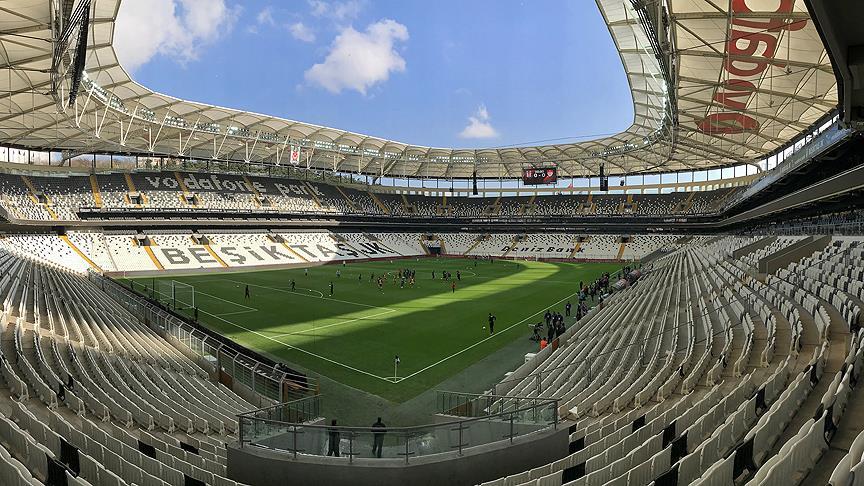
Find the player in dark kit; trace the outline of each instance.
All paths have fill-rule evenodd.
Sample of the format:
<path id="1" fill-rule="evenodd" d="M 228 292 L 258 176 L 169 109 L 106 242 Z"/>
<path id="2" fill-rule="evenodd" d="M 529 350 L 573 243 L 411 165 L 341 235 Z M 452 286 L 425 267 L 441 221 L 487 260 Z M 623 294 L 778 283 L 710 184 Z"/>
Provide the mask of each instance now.
<path id="1" fill-rule="evenodd" d="M 490 335 L 495 333 L 494 332 L 494 325 L 496 318 L 492 313 L 489 313 L 488 319 L 488 323 L 490 332 Z"/>
<path id="2" fill-rule="evenodd" d="M 332 296 L 333 296 L 334 292 L 334 288 L 332 280 L 329 285 L 329 295 Z"/>
<path id="3" fill-rule="evenodd" d="M 248 284 L 245 287 L 245 294 L 244 298 L 247 299 L 248 299 L 251 297 L 250 294 L 250 290 Z"/>

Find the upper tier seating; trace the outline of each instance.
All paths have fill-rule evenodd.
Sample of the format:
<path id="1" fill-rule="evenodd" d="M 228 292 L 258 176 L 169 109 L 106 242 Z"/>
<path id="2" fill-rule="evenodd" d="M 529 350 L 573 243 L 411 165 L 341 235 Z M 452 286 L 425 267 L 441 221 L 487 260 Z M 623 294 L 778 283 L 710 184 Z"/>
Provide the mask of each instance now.
<path id="1" fill-rule="evenodd" d="M 250 175 L 193 173 L 166 171 L 141 171 L 129 173 L 101 173 L 92 175 L 26 176 L 0 173 L 0 204 L 15 218 L 27 220 L 77 220 L 80 209 L 97 207 L 103 210 L 211 210 L 242 213 L 252 211 L 296 213 L 358 214 L 435 217 L 446 216 L 478 218 L 483 217 L 568 216 L 580 214 L 587 216 L 697 214 L 715 211 L 733 189 L 691 193 L 649 194 L 551 195 L 499 197 L 449 197 L 377 192 L 375 196 L 356 186 L 336 186 L 319 182 Z"/>

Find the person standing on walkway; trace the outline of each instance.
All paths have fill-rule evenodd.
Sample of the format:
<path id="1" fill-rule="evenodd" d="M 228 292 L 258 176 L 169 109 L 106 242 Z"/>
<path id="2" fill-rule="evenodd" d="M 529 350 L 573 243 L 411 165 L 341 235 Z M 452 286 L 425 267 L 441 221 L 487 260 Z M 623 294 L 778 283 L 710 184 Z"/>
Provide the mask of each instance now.
<path id="1" fill-rule="evenodd" d="M 331 425 L 328 429 L 328 449 L 327 456 L 331 456 L 340 457 L 339 445 L 340 443 L 340 431 L 336 428 L 338 420 L 334 419 L 331 421 Z"/>
<path id="2" fill-rule="evenodd" d="M 382 452 L 386 425 L 382 421 L 381 417 L 378 417 L 377 421 L 372 424 L 373 432 L 373 447 L 372 451 L 374 456 L 378 458 L 382 458 Z"/>

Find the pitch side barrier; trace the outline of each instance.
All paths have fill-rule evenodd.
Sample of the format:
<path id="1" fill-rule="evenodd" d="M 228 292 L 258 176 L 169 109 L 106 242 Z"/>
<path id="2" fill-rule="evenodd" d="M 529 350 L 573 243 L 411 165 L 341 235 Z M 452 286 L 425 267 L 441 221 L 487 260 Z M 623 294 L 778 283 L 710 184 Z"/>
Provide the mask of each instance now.
<path id="1" fill-rule="evenodd" d="M 90 272 L 88 278 L 146 325 L 158 333 L 207 371 L 215 379 L 248 401 L 263 406 L 318 394 L 317 380 L 265 357 L 201 326 L 173 312 L 169 309 L 107 277 Z"/>

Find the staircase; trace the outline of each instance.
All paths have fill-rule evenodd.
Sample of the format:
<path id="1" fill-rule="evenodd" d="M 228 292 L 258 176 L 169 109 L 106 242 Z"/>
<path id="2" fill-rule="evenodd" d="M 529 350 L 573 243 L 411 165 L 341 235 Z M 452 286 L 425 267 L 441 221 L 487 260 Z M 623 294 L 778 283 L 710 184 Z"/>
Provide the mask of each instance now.
<path id="1" fill-rule="evenodd" d="M 488 235 L 480 235 L 474 242 L 474 243 L 461 255 L 466 256 L 478 246 L 481 242 L 486 240 L 488 237 Z"/>
<path id="2" fill-rule="evenodd" d="M 501 258 L 505 258 L 519 242 L 518 236 L 514 236 L 511 241 L 510 245 L 508 247 L 507 251 L 502 254 Z"/>
<path id="3" fill-rule="evenodd" d="M 307 181 L 303 181 L 307 187 L 308 188 L 310 197 L 312 198 L 316 205 L 319 209 L 323 209 L 324 207 L 321 203 L 321 202 L 316 195 L 314 187 Z"/>
<path id="4" fill-rule="evenodd" d="M 89 264 L 92 269 L 96 271 L 101 273 L 102 269 L 97 265 L 86 255 L 69 239 L 67 235 L 63 234 L 65 235 L 60 235 L 60 239 L 66 243 L 76 254 Z"/>
<path id="5" fill-rule="evenodd" d="M 693 204 L 693 201 L 695 197 L 695 191 L 691 191 L 686 199 L 682 203 L 679 212 L 681 213 L 685 213 L 689 211 Z"/>
<path id="6" fill-rule="evenodd" d="M 261 195 L 259 191 L 255 187 L 245 174 L 242 177 L 245 184 L 248 190 L 254 194 L 253 200 L 257 207 L 262 206 L 259 199 Z"/>
<path id="7" fill-rule="evenodd" d="M 338 191 L 343 197 L 351 210 L 355 212 L 359 212 L 357 208 L 353 202 L 347 195 L 341 187 L 337 186 L 335 186 Z"/>
<path id="8" fill-rule="evenodd" d="M 46 203 L 43 204 L 38 201 L 37 194 L 38 192 L 31 180 L 27 176 L 21 175 L 20 177 L 30 192 L 30 197 L 34 204 L 38 206 L 42 206 L 49 215 L 52 220 L 57 220 L 59 219 L 56 214 L 50 206 L 52 202 L 48 196 L 44 195 Z"/>
<path id="9" fill-rule="evenodd" d="M 189 204 L 187 199 L 190 194 L 186 185 L 182 177 L 178 172 L 174 172 L 174 176 L 178 183 L 180 190 L 181 188 L 181 193 L 179 196 L 181 204 L 184 206 Z M 194 207 L 198 206 L 193 202 L 191 205 Z"/>
<path id="10" fill-rule="evenodd" d="M 157 258 L 152 249 L 150 246 L 145 246 L 144 249 L 148 256 L 154 264 L 158 270 L 164 270 L 164 266 L 161 263 Z"/>
<path id="11" fill-rule="evenodd" d="M 147 201 L 146 194 L 138 192 L 136 187 L 129 173 L 124 173 L 124 178 L 127 185 L 128 191 L 132 193 L 139 193 L 141 198 L 141 203 L 146 203 Z M 131 203 L 127 193 L 126 200 L 127 203 Z M 142 204 L 136 204 L 135 207 L 137 208 L 141 208 Z"/>
<path id="12" fill-rule="evenodd" d="M 581 247 L 582 242 L 577 241 L 569 257 L 571 259 L 575 258 L 575 256 L 579 251 Z"/>
<path id="13" fill-rule="evenodd" d="M 367 192 L 375 204 L 386 214 L 390 214 L 390 211 L 388 207 L 371 191 L 367 191 Z"/>
<path id="14" fill-rule="evenodd" d="M 101 191 L 100 191 L 97 178 L 95 174 L 91 174 L 89 177 L 89 180 L 94 201 L 94 206 L 102 208 L 103 202 L 101 195 Z"/>

